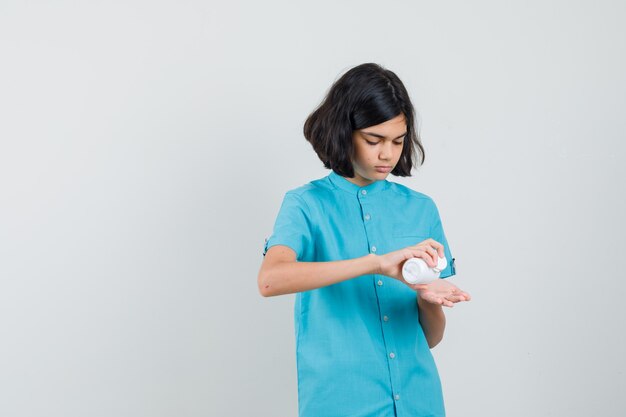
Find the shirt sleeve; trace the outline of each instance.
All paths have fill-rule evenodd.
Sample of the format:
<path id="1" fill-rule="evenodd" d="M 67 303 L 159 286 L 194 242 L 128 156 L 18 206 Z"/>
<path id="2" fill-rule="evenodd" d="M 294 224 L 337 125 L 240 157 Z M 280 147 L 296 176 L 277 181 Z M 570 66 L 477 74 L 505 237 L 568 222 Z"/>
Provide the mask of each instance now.
<path id="1" fill-rule="evenodd" d="M 430 234 L 431 238 L 440 243 L 444 246 L 444 252 L 447 261 L 447 265 L 445 269 L 441 271 L 440 278 L 447 278 L 456 274 L 455 258 L 452 257 L 451 251 L 445 235 L 439 212 L 436 205 L 434 207 L 434 218 Z"/>
<path id="2" fill-rule="evenodd" d="M 285 245 L 293 249 L 299 261 L 302 257 L 304 252 L 312 243 L 312 236 L 310 218 L 308 208 L 305 201 L 297 194 L 292 192 L 286 192 L 284 198 L 275 221 L 272 234 L 266 239 L 263 254 L 264 257 L 269 248 L 276 245 Z"/>

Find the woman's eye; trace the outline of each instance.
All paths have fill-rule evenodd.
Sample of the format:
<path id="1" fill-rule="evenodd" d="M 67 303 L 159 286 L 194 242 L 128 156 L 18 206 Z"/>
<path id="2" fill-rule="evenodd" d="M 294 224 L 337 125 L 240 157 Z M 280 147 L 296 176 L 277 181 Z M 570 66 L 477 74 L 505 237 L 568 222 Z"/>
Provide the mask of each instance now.
<path id="1" fill-rule="evenodd" d="M 374 146 L 374 145 L 378 145 L 380 143 L 378 142 L 374 142 L 366 141 L 368 144 Z M 403 145 L 404 142 L 392 142 L 396 145 Z"/>

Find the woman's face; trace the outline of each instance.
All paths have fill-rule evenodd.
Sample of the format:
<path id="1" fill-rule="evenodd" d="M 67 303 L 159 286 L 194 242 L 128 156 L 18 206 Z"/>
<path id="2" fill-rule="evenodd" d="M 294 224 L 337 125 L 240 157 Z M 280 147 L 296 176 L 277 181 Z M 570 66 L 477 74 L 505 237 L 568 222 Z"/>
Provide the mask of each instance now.
<path id="1" fill-rule="evenodd" d="M 354 131 L 352 136 L 354 151 L 352 161 L 356 177 L 346 179 L 360 186 L 364 186 L 376 181 L 385 179 L 397 164 L 401 155 L 407 130 L 405 115 L 401 114 L 383 123 Z M 385 171 L 376 167 L 388 167 Z"/>

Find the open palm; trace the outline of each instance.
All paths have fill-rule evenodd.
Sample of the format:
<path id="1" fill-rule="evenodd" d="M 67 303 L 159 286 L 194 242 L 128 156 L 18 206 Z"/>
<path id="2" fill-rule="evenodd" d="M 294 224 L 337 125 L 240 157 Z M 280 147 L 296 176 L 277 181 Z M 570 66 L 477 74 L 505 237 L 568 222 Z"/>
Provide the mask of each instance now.
<path id="1" fill-rule="evenodd" d="M 421 284 L 409 285 L 414 289 L 419 292 L 419 296 L 430 303 L 443 305 L 449 307 L 453 307 L 455 302 L 468 301 L 472 298 L 468 293 L 463 291 L 450 282 L 444 279 L 437 279 L 427 284 Z"/>

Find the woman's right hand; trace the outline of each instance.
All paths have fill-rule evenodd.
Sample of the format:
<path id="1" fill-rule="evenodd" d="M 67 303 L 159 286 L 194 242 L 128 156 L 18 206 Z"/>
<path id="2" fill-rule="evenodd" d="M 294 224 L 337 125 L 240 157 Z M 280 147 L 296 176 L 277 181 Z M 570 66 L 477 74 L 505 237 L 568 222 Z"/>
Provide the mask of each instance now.
<path id="1" fill-rule="evenodd" d="M 438 257 L 445 257 L 443 244 L 429 238 L 415 245 L 411 246 L 379 256 L 379 262 L 378 269 L 380 274 L 405 282 L 402 273 L 402 268 L 405 261 L 411 258 L 422 258 L 427 264 L 431 268 L 436 266 Z"/>

